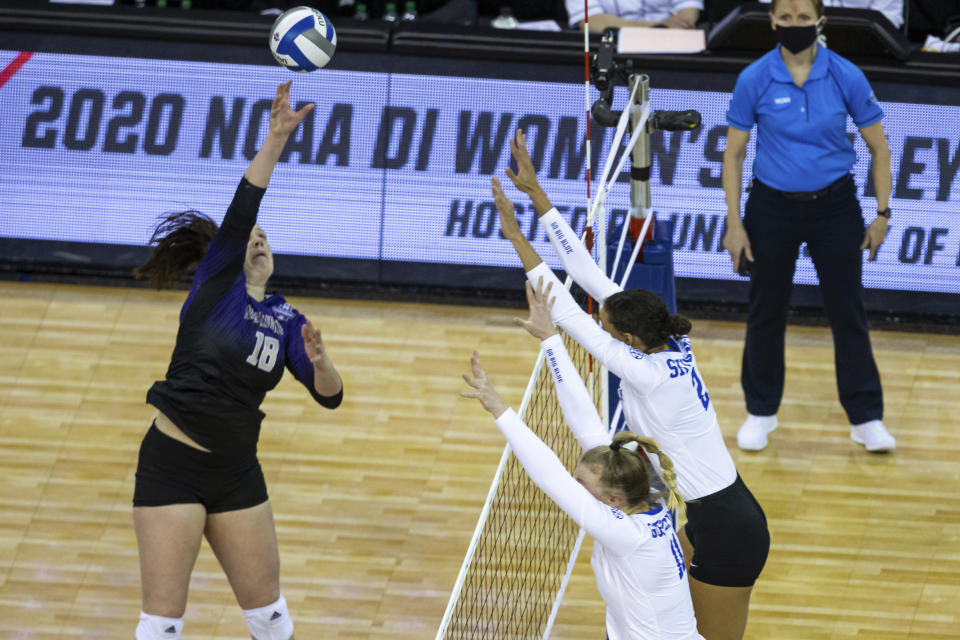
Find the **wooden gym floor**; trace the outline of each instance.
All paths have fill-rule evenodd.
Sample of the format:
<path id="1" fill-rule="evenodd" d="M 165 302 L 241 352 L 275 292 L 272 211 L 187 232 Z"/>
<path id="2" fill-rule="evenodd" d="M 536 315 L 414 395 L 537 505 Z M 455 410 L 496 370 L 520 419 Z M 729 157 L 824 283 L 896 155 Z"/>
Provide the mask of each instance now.
<path id="1" fill-rule="evenodd" d="M 470 351 L 477 347 L 507 401 L 517 407 L 539 345 L 509 322 L 515 310 L 296 298 L 293 303 L 318 324 L 346 383 L 345 403 L 333 413 L 319 408 L 289 375 L 268 397 L 260 452 L 276 516 L 282 559 L 282 584 L 301 639 L 426 640 L 434 636 L 504 442 L 478 405 L 457 397 Z M 765 508 L 772 532 L 771 556 L 753 596 L 747 639 L 943 639 L 960 637 L 960 336 L 873 332 L 874 348 L 884 383 L 887 423 L 900 445 L 894 455 L 870 455 L 849 440 L 845 417 L 836 399 L 831 340 L 826 328 L 789 327 L 788 376 L 780 427 L 766 452 L 744 454 L 735 449 L 735 431 L 745 414 L 738 380 L 743 324 L 695 320 L 692 334 L 700 365 L 740 472 Z M 137 449 L 151 414 L 142 401 L 150 383 L 165 373 L 184 293 L 0 282 L 0 611 L 0 639 L 132 638 L 139 609 L 139 576 L 130 502 Z M 184 638 L 249 638 L 243 618 L 210 549 L 204 545 L 193 576 Z M 604 614 L 589 565 L 590 544 L 586 545 L 553 634 L 555 639 L 602 639 Z"/>

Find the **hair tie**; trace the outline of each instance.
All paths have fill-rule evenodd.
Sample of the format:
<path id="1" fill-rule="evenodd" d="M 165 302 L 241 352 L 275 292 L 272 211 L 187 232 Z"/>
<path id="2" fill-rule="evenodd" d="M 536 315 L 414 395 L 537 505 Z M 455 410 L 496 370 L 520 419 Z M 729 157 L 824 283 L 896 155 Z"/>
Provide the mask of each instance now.
<path id="1" fill-rule="evenodd" d="M 619 441 L 613 441 L 609 446 L 612 451 L 619 451 L 622 445 Z"/>

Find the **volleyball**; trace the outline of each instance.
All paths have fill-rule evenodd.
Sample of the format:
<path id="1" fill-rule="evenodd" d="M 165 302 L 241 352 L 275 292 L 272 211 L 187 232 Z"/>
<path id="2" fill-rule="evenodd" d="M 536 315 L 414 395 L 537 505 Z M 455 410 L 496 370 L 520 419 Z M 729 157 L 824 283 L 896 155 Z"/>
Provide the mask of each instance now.
<path id="1" fill-rule="evenodd" d="M 335 30 L 331 21 L 319 10 L 305 6 L 299 6 L 290 9 L 278 16 L 273 25 L 269 39 L 270 49 L 276 60 L 282 65 L 294 71 L 301 72 L 313 71 L 328 64 L 334 53 L 337 40 Z"/>

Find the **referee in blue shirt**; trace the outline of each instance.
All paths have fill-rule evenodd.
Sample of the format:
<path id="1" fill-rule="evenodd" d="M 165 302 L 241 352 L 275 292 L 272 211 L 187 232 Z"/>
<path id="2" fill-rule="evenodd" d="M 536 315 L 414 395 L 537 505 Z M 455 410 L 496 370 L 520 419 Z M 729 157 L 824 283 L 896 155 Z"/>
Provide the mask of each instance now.
<path id="1" fill-rule="evenodd" d="M 891 186 L 890 153 L 881 121 L 883 113 L 863 73 L 852 63 L 817 43 L 824 21 L 822 0 L 773 0 L 770 13 L 771 23 L 780 45 L 747 67 L 739 76 L 727 111 L 728 135 L 722 168 L 727 210 L 727 231 L 723 242 L 732 259 L 734 271 L 751 275 L 750 301 L 741 377 L 749 415 L 737 434 L 741 450 L 761 450 L 767 445 L 767 434 L 775 428 L 784 384 L 784 341 L 789 300 L 800 244 L 806 243 L 818 275 L 825 308 L 833 333 L 839 398 L 851 424 L 851 438 L 873 452 L 894 450 L 896 443 L 882 422 L 882 386 L 872 352 L 862 297 L 862 250 L 867 249 L 872 261 L 887 232 Z M 850 115 L 870 151 L 878 210 L 866 230 L 851 171 L 857 156 L 845 130 Z M 757 125 L 757 144 L 750 193 L 741 222 L 740 201 L 743 166 L 750 130 Z"/>

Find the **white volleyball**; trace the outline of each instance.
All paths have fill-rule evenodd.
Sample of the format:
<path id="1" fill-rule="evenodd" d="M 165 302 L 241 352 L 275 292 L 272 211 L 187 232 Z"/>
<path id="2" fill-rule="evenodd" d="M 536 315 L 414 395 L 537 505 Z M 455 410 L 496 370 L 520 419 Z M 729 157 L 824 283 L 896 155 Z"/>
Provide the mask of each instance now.
<path id="1" fill-rule="evenodd" d="M 301 72 L 313 71 L 326 65 L 332 57 L 336 47 L 337 37 L 332 22 L 319 10 L 305 6 L 299 6 L 290 9 L 278 16 L 273 25 L 269 39 L 270 48 L 276 60 L 282 65 L 294 71 Z"/>

